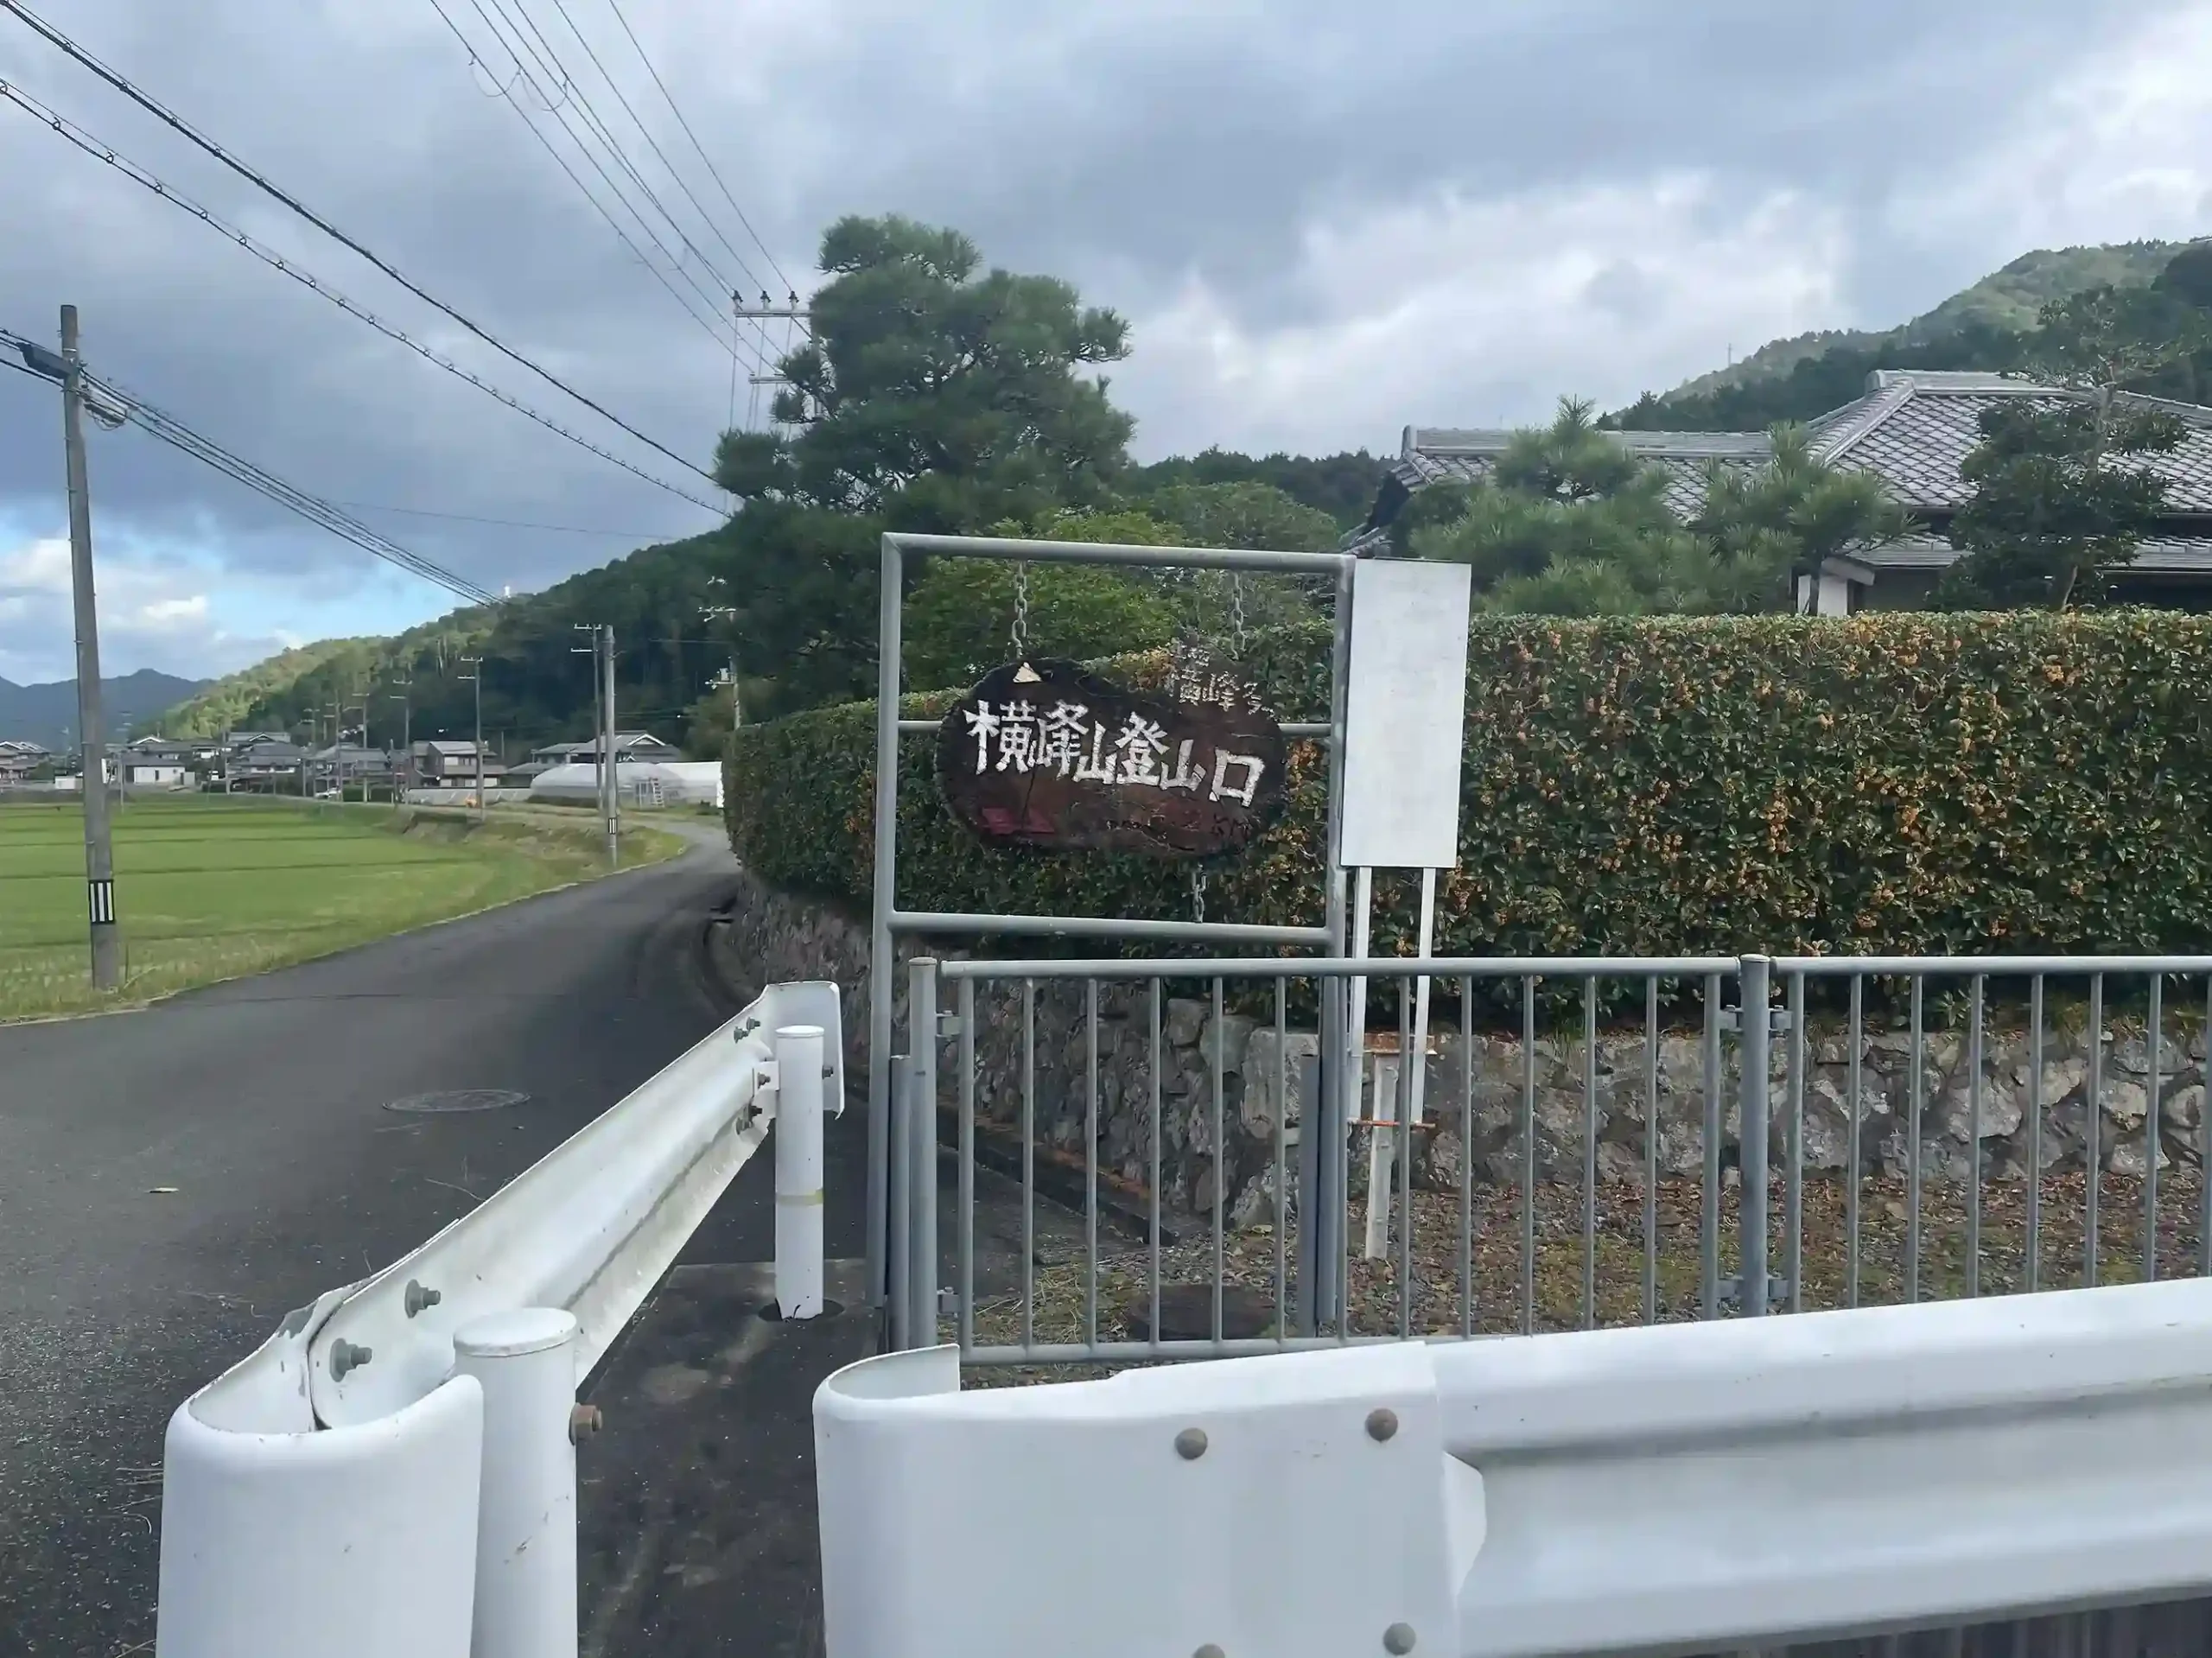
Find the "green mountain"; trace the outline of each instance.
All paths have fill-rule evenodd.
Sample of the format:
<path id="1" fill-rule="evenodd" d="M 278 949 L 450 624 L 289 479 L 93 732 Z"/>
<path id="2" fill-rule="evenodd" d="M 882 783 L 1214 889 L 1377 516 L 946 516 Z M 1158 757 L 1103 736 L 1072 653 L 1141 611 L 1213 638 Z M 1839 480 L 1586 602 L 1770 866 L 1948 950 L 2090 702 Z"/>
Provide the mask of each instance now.
<path id="1" fill-rule="evenodd" d="M 205 736 L 232 729 L 281 728 L 303 736 L 328 729 L 330 707 L 343 705 L 347 728 L 358 727 L 365 699 L 372 742 L 473 734 L 477 693 L 466 657 L 483 657 L 482 717 L 485 736 L 511 759 L 545 742 L 589 736 L 595 716 L 585 626 L 613 625 L 617 638 L 617 715 L 622 729 L 647 730 L 705 756 L 718 753 L 729 714 L 721 683 L 735 664 L 710 613 L 743 578 L 722 531 L 650 547 L 496 607 L 462 609 L 394 637 L 326 640 L 284 652 L 207 686 L 161 716 L 165 734 Z M 1180 518 L 1196 507 L 1192 491 L 1236 489 L 1235 504 L 1262 508 L 1268 541 L 1281 541 L 1284 520 L 1323 546 L 1360 522 L 1379 485 L 1386 463 L 1367 454 L 1248 457 L 1216 449 L 1128 469 L 1123 485 L 1129 504 Z M 766 688 L 749 679 L 741 685 L 748 707 L 760 707 Z"/>
<path id="2" fill-rule="evenodd" d="M 1605 423 L 1634 429 L 1758 430 L 1781 421 L 1807 421 L 1862 394 L 1867 373 L 1883 367 L 2000 371 L 2017 365 L 2019 336 L 2031 327 L 2043 304 L 2096 286 L 2146 286 L 2188 243 L 2148 241 L 2031 251 L 1906 323 L 1885 331 L 1823 330 L 1771 342 L 1724 369 L 1700 375 L 1662 394 L 1648 393 Z"/>
<path id="3" fill-rule="evenodd" d="M 60 752 L 72 743 L 78 720 L 75 679 L 22 685 L 0 678 L 0 738 L 29 740 L 54 752 Z M 127 728 L 133 736 L 145 734 L 154 717 L 181 696 L 193 695 L 206 683 L 144 669 L 129 675 L 101 679 L 103 719 L 111 740 L 119 739 Z"/>

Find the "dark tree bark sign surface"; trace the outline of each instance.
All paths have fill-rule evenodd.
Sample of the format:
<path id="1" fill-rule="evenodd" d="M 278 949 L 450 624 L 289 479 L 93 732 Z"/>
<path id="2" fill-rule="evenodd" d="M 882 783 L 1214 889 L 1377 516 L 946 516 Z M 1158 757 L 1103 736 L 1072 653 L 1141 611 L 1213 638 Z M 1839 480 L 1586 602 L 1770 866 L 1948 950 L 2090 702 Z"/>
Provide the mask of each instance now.
<path id="1" fill-rule="evenodd" d="M 988 674 L 945 715 L 938 738 L 938 767 L 944 796 L 954 815 L 988 846 L 1044 850 L 1130 852 L 1171 859 L 1203 857 L 1242 848 L 1281 811 L 1285 799 L 1286 745 L 1279 727 L 1248 677 L 1185 650 L 1165 693 L 1147 695 L 1113 684 L 1068 661 L 1040 659 L 1005 665 Z"/>

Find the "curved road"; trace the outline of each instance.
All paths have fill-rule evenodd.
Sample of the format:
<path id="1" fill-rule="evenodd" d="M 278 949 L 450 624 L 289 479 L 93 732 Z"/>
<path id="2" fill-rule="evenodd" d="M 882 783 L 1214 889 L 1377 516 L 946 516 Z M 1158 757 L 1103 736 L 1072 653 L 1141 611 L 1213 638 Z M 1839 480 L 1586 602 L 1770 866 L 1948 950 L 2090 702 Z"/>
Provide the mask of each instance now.
<path id="1" fill-rule="evenodd" d="M 707 969 L 702 943 L 712 912 L 734 890 L 734 863 L 702 840 L 679 860 L 125 1014 L 0 1029 L 0 1649 L 109 1658 L 151 1650 L 162 1430 L 177 1403 L 270 1333 L 285 1312 L 395 1259 L 539 1157 L 735 1011 Z M 712 1258 L 764 1259 L 772 1254 L 772 1211 L 746 1180 L 713 1221 Z M 527 1105 L 474 1115 L 400 1115 L 387 1102 L 419 1091 L 480 1087 L 524 1090 Z M 302 1641 L 343 1648 L 342 1617 Z"/>

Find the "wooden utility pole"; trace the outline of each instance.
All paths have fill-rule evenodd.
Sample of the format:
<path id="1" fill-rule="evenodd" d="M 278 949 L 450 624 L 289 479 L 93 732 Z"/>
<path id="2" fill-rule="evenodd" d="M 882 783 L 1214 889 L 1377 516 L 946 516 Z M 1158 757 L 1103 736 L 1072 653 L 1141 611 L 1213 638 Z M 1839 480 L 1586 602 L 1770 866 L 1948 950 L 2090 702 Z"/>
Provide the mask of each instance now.
<path id="1" fill-rule="evenodd" d="M 610 869 L 620 867 L 620 798 L 616 746 L 615 636 L 611 624 L 602 628 L 604 689 L 603 703 L 605 727 L 601 746 L 604 761 L 606 828 L 607 854 Z"/>
<path id="2" fill-rule="evenodd" d="M 86 464 L 83 436 L 83 381 L 77 308 L 65 304 L 60 312 L 66 470 L 72 572 L 92 980 L 97 990 L 115 990 L 122 982 L 124 948 L 114 893 L 111 836 L 105 769 L 105 735 Z"/>

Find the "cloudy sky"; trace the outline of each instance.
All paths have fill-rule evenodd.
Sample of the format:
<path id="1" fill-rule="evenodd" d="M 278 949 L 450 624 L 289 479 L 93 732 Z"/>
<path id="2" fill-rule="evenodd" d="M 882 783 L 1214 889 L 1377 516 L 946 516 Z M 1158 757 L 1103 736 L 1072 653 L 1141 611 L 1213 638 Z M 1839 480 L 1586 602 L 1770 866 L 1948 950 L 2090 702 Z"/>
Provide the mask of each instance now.
<path id="1" fill-rule="evenodd" d="M 1537 417 L 1564 391 L 1616 404 L 1784 334 L 1901 321 L 2029 248 L 2212 231 L 2212 0 L 1861 0 L 1821 9 L 1742 0 L 442 0 L 473 57 L 429 0 L 26 0 L 82 43 L 437 294 L 677 452 L 703 463 L 733 408 L 731 353 L 682 309 L 532 135 L 527 115 L 620 217 L 611 194 L 562 132 L 601 121 L 702 251 L 673 271 L 632 221 L 631 234 L 686 295 L 744 259 L 772 287 L 779 268 L 804 293 L 818 231 L 838 214 L 894 210 L 967 230 L 995 263 L 1065 276 L 1132 321 L 1135 353 L 1113 377 L 1146 458 L 1203 447 L 1389 449 L 1406 423 L 1484 424 Z M 639 543 L 706 528 L 713 515 L 565 443 L 370 330 L 9 105 L 0 111 L 0 327 L 51 340 L 60 302 L 79 306 L 92 366 L 238 453 L 486 587 L 536 588 Z M 213 675 L 304 638 L 393 629 L 448 608 L 446 599 L 131 429 L 92 438 L 105 666 Z M 671 482 L 716 493 L 499 356 L 272 203 L 0 12 L 0 76 L 322 279 L 538 410 Z M 71 651 L 57 398 L 29 378 L 0 372 L 0 677 L 66 677 Z M 767 251 L 744 232 L 622 32 L 617 3 Z M 701 224 L 580 43 L 585 41 L 734 246 Z M 498 42 L 528 17 L 524 65 Z"/>

